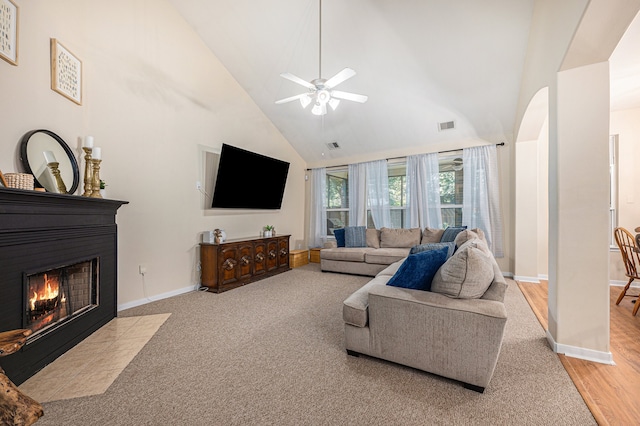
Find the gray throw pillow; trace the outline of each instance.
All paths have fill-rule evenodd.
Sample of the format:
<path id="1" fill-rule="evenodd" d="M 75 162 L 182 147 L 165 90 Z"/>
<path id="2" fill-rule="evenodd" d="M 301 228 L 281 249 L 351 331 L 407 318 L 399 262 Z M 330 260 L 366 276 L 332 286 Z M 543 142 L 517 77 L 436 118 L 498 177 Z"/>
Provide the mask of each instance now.
<path id="1" fill-rule="evenodd" d="M 456 246 L 454 242 L 450 242 L 446 243 L 425 243 L 412 247 L 409 254 L 413 254 L 425 251 L 443 249 L 441 248 L 447 247 L 448 249 L 446 259 L 449 259 L 453 254 L 455 250 Z"/>
<path id="2" fill-rule="evenodd" d="M 367 247 L 366 230 L 366 226 L 348 226 L 344 228 L 345 230 L 345 247 Z"/>
<path id="3" fill-rule="evenodd" d="M 451 242 L 455 241 L 456 236 L 462 231 L 467 228 L 467 226 L 463 226 L 461 227 L 448 227 L 445 229 L 440 241 L 441 242 Z"/>

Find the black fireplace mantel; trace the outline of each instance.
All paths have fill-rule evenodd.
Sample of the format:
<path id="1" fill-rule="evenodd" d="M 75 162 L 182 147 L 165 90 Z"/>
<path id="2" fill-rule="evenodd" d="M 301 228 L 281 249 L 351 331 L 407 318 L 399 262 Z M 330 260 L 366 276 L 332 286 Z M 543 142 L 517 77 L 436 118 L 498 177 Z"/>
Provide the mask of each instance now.
<path id="1" fill-rule="evenodd" d="M 23 284 L 26 274 L 95 257 L 100 259 L 98 276 L 99 282 L 99 307 L 65 323 L 51 332 L 29 343 L 16 353 L 2 358 L 0 364 L 14 383 L 20 384 L 116 316 L 117 312 L 117 227 L 115 219 L 118 208 L 128 202 L 115 200 L 91 198 L 64 194 L 45 193 L 0 187 L 0 332 L 23 328 L 25 299 Z"/>

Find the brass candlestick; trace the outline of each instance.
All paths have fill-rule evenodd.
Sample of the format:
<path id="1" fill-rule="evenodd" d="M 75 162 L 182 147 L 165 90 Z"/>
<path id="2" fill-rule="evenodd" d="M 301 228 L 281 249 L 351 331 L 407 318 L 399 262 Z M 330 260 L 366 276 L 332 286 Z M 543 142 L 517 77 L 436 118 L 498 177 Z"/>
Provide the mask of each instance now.
<path id="1" fill-rule="evenodd" d="M 102 198 L 100 191 L 100 179 L 99 174 L 101 159 L 91 159 L 93 175 L 92 180 L 92 191 L 90 197 L 95 198 Z"/>
<path id="2" fill-rule="evenodd" d="M 60 175 L 60 172 L 58 168 L 59 164 L 59 162 L 51 162 L 46 165 L 48 166 L 56 181 L 57 188 L 59 193 L 66 194 L 67 190 L 65 185 Z"/>
<path id="3" fill-rule="evenodd" d="M 86 197 L 90 197 L 92 193 L 92 156 L 91 158 L 92 148 L 90 147 L 83 147 L 85 154 L 85 161 L 84 184 L 84 191 L 82 195 Z"/>

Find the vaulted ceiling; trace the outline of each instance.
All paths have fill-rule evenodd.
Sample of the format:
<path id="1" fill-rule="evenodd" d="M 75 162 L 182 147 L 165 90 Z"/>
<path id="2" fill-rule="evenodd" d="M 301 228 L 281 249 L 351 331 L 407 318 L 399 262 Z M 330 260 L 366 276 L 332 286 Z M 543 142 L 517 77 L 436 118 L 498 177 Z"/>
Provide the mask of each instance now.
<path id="1" fill-rule="evenodd" d="M 322 63 L 319 71 L 319 43 L 318 0 L 273 0 L 265 3 L 252 0 L 217 1 L 203 0 L 170 0 L 188 23 L 192 25 L 212 51 L 304 159 L 311 164 L 320 164 L 377 152 L 430 150 L 429 145 L 457 148 L 461 140 L 482 139 L 493 142 L 512 140 L 517 105 L 534 0 L 430 1 L 410 0 L 399 2 L 384 0 L 324 0 L 322 4 Z M 303 93 L 305 88 L 279 76 L 282 72 L 289 72 L 307 81 L 321 77 L 327 79 L 346 67 L 354 69 L 358 74 L 340 85 L 339 90 L 369 95 L 365 104 L 342 101 L 336 111 L 331 110 L 324 116 L 311 115 L 310 106 L 304 111 L 298 101 L 276 106 L 275 100 Z M 455 121 L 455 130 L 440 131 L 437 123 Z M 623 76 L 629 79 L 628 70 L 637 66 L 621 58 L 616 63 L 627 68 Z M 639 32 L 635 31 L 637 43 L 629 42 L 624 58 L 628 58 L 629 50 L 637 52 Z M 331 151 L 326 145 L 337 141 L 341 149 Z M 635 53 L 635 63 L 640 63 L 640 55 Z M 621 88 L 622 96 L 630 90 Z"/>

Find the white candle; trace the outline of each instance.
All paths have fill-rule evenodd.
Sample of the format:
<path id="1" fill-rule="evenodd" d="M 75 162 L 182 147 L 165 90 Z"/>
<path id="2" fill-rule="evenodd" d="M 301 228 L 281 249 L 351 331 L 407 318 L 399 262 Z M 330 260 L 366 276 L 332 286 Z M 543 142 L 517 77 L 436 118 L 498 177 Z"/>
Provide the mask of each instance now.
<path id="1" fill-rule="evenodd" d="M 56 162 L 56 159 L 52 151 L 43 151 L 44 156 L 47 164 L 51 163 Z"/>
<path id="2" fill-rule="evenodd" d="M 101 158 L 101 148 L 99 147 L 94 147 L 92 151 L 92 158 L 95 159 L 100 160 Z"/>
<path id="3" fill-rule="evenodd" d="M 84 142 L 83 146 L 88 148 L 92 148 L 94 143 L 94 138 L 91 136 L 86 136 L 84 140 Z"/>

